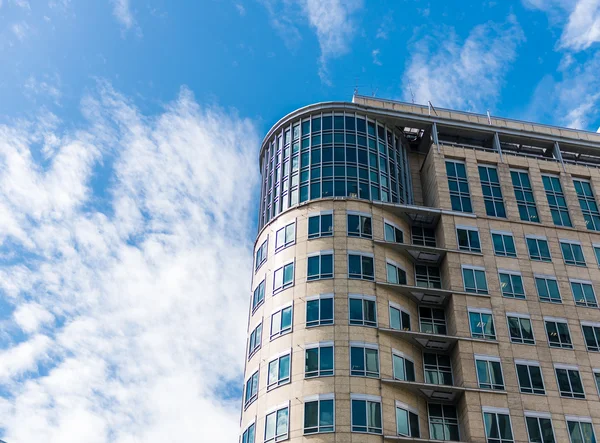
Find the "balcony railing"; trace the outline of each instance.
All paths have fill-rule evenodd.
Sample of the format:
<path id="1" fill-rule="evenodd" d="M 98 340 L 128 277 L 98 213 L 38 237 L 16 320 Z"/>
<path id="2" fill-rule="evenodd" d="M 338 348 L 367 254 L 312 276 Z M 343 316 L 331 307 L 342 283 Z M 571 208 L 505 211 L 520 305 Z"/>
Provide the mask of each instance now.
<path id="1" fill-rule="evenodd" d="M 379 331 L 396 335 L 410 343 L 419 347 L 425 350 L 429 350 L 441 352 L 448 352 L 452 350 L 456 343 L 460 340 L 464 341 L 484 343 L 488 344 L 498 342 L 489 340 L 470 338 L 472 337 L 463 337 L 411 331 L 401 330 L 389 328 L 379 327 Z"/>
<path id="2" fill-rule="evenodd" d="M 390 379 L 382 379 L 381 382 L 388 385 L 400 387 L 423 397 L 428 401 L 438 402 L 455 403 L 465 392 L 500 394 L 506 394 L 505 390 L 493 390 L 477 388 L 469 388 L 460 386 L 448 385 L 442 385 L 418 382 Z"/>
<path id="3" fill-rule="evenodd" d="M 426 304 L 442 306 L 445 305 L 453 294 L 483 297 L 490 297 L 490 294 L 480 294 L 462 291 L 433 288 L 428 288 L 416 286 L 397 284 L 379 281 L 375 283 L 380 287 L 389 289 L 395 292 L 413 299 L 419 304 Z"/>

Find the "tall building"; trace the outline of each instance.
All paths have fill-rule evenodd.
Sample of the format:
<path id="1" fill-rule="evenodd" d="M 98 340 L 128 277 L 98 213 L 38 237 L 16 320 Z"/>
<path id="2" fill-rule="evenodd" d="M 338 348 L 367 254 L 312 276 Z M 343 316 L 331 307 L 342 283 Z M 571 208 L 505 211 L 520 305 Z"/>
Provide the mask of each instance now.
<path id="1" fill-rule="evenodd" d="M 312 442 L 356 443 L 449 441 L 503 443 L 518 442 L 592 443 L 600 429 L 600 313 L 596 291 L 600 289 L 600 134 L 372 98 L 355 96 L 352 103 L 334 102 L 307 106 L 284 117 L 267 133 L 259 155 L 262 178 L 258 236 L 256 240 L 240 435 L 241 443 Z"/>

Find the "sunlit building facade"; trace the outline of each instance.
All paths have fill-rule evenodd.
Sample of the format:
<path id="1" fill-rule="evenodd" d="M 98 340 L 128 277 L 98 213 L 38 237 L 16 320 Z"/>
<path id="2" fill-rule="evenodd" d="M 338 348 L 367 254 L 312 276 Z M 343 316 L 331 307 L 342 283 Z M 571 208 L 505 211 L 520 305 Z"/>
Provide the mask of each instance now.
<path id="1" fill-rule="evenodd" d="M 593 443 L 600 428 L 600 313 L 596 291 L 600 291 L 600 134 L 357 96 L 349 103 L 323 103 L 304 107 L 282 118 L 266 135 L 259 156 L 262 184 L 250 306 L 240 433 L 241 443 L 312 442 L 351 443 L 452 441 L 502 443 Z"/>

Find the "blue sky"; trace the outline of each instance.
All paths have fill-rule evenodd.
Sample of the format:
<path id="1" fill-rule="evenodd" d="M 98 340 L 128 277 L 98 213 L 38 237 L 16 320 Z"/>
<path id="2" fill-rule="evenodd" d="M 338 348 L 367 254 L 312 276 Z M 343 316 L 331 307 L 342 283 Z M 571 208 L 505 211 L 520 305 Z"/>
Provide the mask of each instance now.
<path id="1" fill-rule="evenodd" d="M 476 2 L 331 0 L 205 0 L 192 2 L 149 0 L 0 0 L 0 437 L 11 443 L 56 442 L 118 443 L 198 440 L 218 443 L 236 441 L 237 436 L 258 187 L 257 154 L 263 134 L 283 115 L 301 106 L 320 101 L 350 100 L 355 89 L 364 94 L 510 117 L 596 131 L 600 124 L 600 0 L 537 0 Z"/>

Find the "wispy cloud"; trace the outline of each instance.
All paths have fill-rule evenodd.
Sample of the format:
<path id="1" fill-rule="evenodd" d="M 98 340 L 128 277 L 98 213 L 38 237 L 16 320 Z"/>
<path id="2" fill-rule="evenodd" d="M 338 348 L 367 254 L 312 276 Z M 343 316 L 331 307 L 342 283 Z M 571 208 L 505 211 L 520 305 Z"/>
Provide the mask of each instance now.
<path id="1" fill-rule="evenodd" d="M 394 28 L 393 12 L 390 12 L 386 15 L 385 15 L 380 25 L 377 29 L 376 34 L 376 39 L 388 39 L 390 33 Z"/>
<path id="2" fill-rule="evenodd" d="M 241 3 L 235 3 L 235 6 L 240 16 L 245 16 L 246 12 L 245 6 Z"/>
<path id="3" fill-rule="evenodd" d="M 373 64 L 380 66 L 382 65 L 381 61 L 379 59 L 380 50 L 378 49 L 374 49 L 371 54 L 372 56 Z"/>
<path id="4" fill-rule="evenodd" d="M 142 32 L 140 27 L 139 27 L 131 10 L 130 4 L 130 0 L 111 0 L 113 7 L 113 14 L 117 20 L 121 25 L 124 31 L 128 31 L 132 29 L 135 29 L 137 35 L 141 36 Z"/>
<path id="5" fill-rule="evenodd" d="M 255 165 L 259 139 L 252 123 L 222 109 L 201 107 L 186 89 L 157 116 L 144 115 L 128 100 L 105 83 L 81 101 L 87 125 L 68 130 L 55 116 L 36 121 L 19 121 L 0 128 L 0 294 L 14 312 L 3 312 L 0 363 L 0 425 L 6 441 L 64 443 L 189 442 L 191 437 L 203 442 L 228 443 L 238 438 L 239 401 L 252 256 L 253 196 L 258 183 Z M 40 158 L 39 150 L 48 143 L 52 146 Z M 9 251 L 19 250 L 21 259 L 16 261 Z"/>
<path id="6" fill-rule="evenodd" d="M 431 101 L 435 106 L 459 109 L 482 111 L 485 107 L 494 105 L 500 93 L 506 73 L 517 56 L 516 49 L 524 39 L 524 34 L 515 17 L 510 15 L 505 23 L 501 24 L 491 22 L 475 27 L 464 41 L 460 41 L 453 29 L 440 31 L 440 35 L 428 36 L 412 44 L 413 55 L 409 62 L 403 78 L 403 95 L 406 100 L 412 99 L 413 93 L 417 102 L 424 103 Z"/>
<path id="7" fill-rule="evenodd" d="M 23 40 L 28 36 L 28 33 L 30 29 L 29 25 L 25 22 L 23 21 L 18 23 L 14 23 L 11 27 L 11 29 L 13 33 L 17 38 L 18 39 L 22 41 Z"/>
<path id="8" fill-rule="evenodd" d="M 24 94 L 31 99 L 35 100 L 37 96 L 45 96 L 50 98 L 57 104 L 59 104 L 62 93 L 60 89 L 61 82 L 58 74 L 52 75 L 54 76 L 46 75 L 39 79 L 32 75 L 25 82 L 23 86 Z"/>

